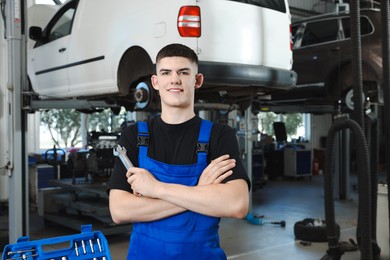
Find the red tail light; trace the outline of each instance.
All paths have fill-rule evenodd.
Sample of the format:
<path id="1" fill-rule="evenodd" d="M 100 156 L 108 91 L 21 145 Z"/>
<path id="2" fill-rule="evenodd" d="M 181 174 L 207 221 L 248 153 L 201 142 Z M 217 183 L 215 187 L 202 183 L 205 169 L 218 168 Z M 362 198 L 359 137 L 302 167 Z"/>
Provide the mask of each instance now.
<path id="1" fill-rule="evenodd" d="M 200 37 L 201 35 L 201 25 L 200 8 L 197 6 L 182 6 L 179 12 L 177 23 L 178 29 L 180 36 L 185 37 Z"/>

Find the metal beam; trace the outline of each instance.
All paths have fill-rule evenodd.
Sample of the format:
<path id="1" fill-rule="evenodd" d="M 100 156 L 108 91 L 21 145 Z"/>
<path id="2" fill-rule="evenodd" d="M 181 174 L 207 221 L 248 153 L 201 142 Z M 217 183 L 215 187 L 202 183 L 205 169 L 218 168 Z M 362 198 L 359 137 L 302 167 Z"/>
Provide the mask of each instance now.
<path id="1" fill-rule="evenodd" d="M 115 104 L 110 104 L 104 101 L 100 101 L 78 100 L 68 99 L 70 100 L 31 100 L 31 102 L 29 106 L 22 108 L 26 110 L 50 109 L 92 109 L 103 108 L 116 107 L 119 105 Z"/>
<path id="2" fill-rule="evenodd" d="M 268 105 L 263 105 L 260 109 L 261 112 L 266 112 L 285 113 L 305 113 L 324 114 L 329 113 L 331 114 L 337 112 L 337 110 L 334 106 L 328 105 L 306 105 L 300 104 L 302 105 L 274 105 L 266 106 Z"/>

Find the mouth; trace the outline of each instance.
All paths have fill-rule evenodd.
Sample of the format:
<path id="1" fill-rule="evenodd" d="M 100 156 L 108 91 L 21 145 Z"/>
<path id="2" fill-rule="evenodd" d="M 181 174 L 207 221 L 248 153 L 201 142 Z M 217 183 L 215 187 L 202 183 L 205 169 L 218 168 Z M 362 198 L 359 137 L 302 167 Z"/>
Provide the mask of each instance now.
<path id="1" fill-rule="evenodd" d="M 172 88 L 167 90 L 169 92 L 183 92 L 183 90 L 179 88 Z"/>

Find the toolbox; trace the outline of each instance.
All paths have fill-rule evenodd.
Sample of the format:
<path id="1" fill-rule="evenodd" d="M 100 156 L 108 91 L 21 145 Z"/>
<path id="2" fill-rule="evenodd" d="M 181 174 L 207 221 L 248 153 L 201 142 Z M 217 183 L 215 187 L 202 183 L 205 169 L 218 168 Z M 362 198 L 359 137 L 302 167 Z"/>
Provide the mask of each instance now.
<path id="1" fill-rule="evenodd" d="M 3 251 L 2 260 L 69 260 L 73 259 L 82 260 L 86 259 L 97 260 L 111 260 L 110 252 L 107 241 L 102 232 L 98 231 L 92 231 L 92 224 L 81 225 L 81 232 L 80 234 L 41 239 L 41 240 L 30 241 L 28 236 L 23 236 L 18 239 L 17 243 L 6 245 Z"/>

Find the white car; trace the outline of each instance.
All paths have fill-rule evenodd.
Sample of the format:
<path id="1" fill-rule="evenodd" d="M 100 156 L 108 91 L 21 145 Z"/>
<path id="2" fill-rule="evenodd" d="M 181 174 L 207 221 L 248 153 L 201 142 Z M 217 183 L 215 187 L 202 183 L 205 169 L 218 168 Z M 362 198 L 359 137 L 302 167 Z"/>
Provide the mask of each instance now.
<path id="1" fill-rule="evenodd" d="M 296 73 L 292 71 L 291 20 L 287 0 L 262 1 L 230 0 L 145 0 L 139 1 L 117 0 L 69 0 L 57 11 L 45 28 L 33 26 L 29 30 L 29 37 L 36 42 L 33 48 L 28 50 L 28 76 L 32 88 L 39 100 L 70 100 L 104 101 L 112 106 L 125 106 L 128 110 L 155 109 L 158 103 L 149 82 L 150 75 L 154 73 L 155 57 L 157 53 L 163 46 L 175 42 L 184 44 L 195 50 L 199 57 L 200 70 L 205 76 L 205 84 L 198 92 L 196 98 L 198 103 L 236 104 L 242 107 L 255 98 L 276 91 L 291 89 L 296 84 Z"/>

